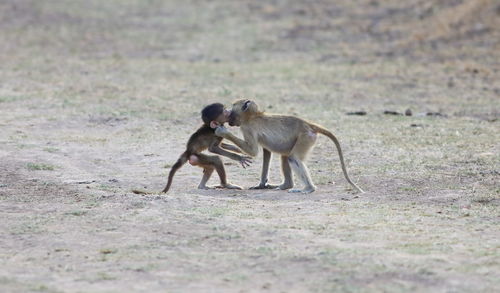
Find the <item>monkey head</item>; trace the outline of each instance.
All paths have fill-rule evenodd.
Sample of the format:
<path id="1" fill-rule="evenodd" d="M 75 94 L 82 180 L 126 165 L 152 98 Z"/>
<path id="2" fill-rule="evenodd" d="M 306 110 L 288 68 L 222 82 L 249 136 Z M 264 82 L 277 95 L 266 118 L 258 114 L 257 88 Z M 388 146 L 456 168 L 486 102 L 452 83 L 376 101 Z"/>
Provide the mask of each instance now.
<path id="1" fill-rule="evenodd" d="M 256 103 L 250 100 L 246 99 L 242 99 L 233 103 L 231 112 L 230 113 L 228 121 L 230 126 L 241 126 L 241 123 L 245 121 L 254 115 L 260 113 L 258 107 Z"/>
<path id="2" fill-rule="evenodd" d="M 228 122 L 230 111 L 226 109 L 225 108 L 223 104 L 219 103 L 214 103 L 205 107 L 201 112 L 202 119 L 205 124 L 210 126 L 210 127 L 215 129 L 216 127 L 225 125 L 223 124 L 227 122 Z"/>

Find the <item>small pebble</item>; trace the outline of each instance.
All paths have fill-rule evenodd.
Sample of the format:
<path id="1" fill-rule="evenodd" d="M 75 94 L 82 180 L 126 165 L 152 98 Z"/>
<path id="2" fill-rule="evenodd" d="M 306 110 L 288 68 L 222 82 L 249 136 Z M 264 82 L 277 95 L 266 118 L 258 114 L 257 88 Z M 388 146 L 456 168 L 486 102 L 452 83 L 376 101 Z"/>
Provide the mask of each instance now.
<path id="1" fill-rule="evenodd" d="M 354 115 L 363 116 L 367 114 L 367 112 L 365 111 L 355 111 L 353 112 L 348 112 L 345 114 L 350 115 Z"/>
<path id="2" fill-rule="evenodd" d="M 402 115 L 404 114 L 394 111 L 389 111 L 387 110 L 383 112 L 385 115 Z"/>

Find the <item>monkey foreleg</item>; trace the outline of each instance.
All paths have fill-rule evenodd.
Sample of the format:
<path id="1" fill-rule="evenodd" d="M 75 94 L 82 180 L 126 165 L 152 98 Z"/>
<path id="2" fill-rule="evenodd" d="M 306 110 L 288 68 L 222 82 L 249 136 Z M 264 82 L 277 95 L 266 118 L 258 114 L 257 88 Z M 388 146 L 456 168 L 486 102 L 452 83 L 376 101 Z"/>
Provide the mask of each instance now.
<path id="1" fill-rule="evenodd" d="M 221 126 L 216 128 L 215 133 L 218 136 L 227 139 L 232 142 L 238 147 L 245 153 L 253 157 L 257 155 L 258 153 L 258 143 L 256 138 L 252 136 L 245 136 L 243 140 L 237 137 L 230 132 L 227 128 Z"/>
<path id="2" fill-rule="evenodd" d="M 269 165 L 271 157 L 271 152 L 263 147 L 263 165 L 261 173 L 261 177 L 259 185 L 251 187 L 249 188 L 252 189 L 274 189 L 278 187 L 279 186 L 275 185 L 268 184 L 268 179 Z"/>

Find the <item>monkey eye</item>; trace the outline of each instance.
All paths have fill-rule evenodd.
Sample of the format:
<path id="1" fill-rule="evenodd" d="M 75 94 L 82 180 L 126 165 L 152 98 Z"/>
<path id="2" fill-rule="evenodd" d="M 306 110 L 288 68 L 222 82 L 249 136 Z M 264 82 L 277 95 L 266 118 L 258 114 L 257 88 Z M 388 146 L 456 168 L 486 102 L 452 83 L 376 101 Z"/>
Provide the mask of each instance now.
<path id="1" fill-rule="evenodd" d="M 250 102 L 252 101 L 248 100 L 247 100 L 242 107 L 242 111 L 246 111 Z"/>

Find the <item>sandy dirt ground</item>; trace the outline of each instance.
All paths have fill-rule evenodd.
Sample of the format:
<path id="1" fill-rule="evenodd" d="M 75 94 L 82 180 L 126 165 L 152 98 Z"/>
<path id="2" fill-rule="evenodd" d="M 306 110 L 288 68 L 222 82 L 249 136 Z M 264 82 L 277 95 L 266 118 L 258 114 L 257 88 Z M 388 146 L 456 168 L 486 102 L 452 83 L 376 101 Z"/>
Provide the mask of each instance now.
<path id="1" fill-rule="evenodd" d="M 497 1 L 482 0 L 474 1 L 293 1 L 53 1 L 3 0 L 0 9 L 0 292 L 494 292 L 500 288 L 500 121 L 500 7 Z M 261 152 L 247 170 L 224 158 L 230 182 L 244 186 L 244 190 L 197 190 L 202 170 L 186 164 L 177 174 L 169 194 L 135 195 L 133 187 L 157 192 L 165 186 L 167 172 L 182 152 L 189 135 L 201 124 L 199 110 L 210 102 L 230 103 L 240 97 L 252 98 L 267 112 L 292 114 L 317 122 L 332 130 L 341 140 L 350 175 L 367 193 L 354 193 L 343 178 L 333 143 L 321 136 L 307 163 L 318 191 L 310 194 L 249 190 L 260 179 Z M 278 156 L 272 158 L 270 182 L 281 182 Z M 403 113 L 409 108 L 413 115 L 386 115 L 384 111 Z M 354 111 L 366 111 L 366 116 L 346 115 Z M 215 175 L 210 184 L 218 183 Z"/>

